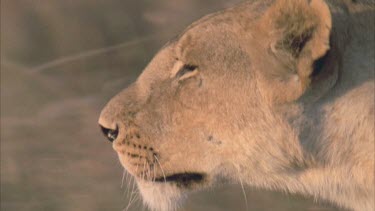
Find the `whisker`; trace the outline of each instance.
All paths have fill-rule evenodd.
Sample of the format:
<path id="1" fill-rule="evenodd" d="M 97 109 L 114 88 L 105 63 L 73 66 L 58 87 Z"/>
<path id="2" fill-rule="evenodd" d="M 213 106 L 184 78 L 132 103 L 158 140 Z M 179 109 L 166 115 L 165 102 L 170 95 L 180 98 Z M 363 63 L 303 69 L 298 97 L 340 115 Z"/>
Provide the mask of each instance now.
<path id="1" fill-rule="evenodd" d="M 137 192 L 135 192 L 131 194 L 134 194 L 134 198 L 132 198 L 132 199 L 127 206 L 125 210 L 126 211 L 128 211 L 132 204 L 138 200 L 139 198 L 138 193 Z"/>
<path id="2" fill-rule="evenodd" d="M 155 158 L 162 172 L 164 179 L 165 184 L 166 182 L 166 177 L 163 169 L 156 155 L 154 155 Z"/>
<path id="3" fill-rule="evenodd" d="M 244 188 L 244 187 L 241 177 L 239 169 L 236 167 L 236 169 L 238 173 L 238 179 L 239 179 L 242 190 L 243 195 L 244 197 L 246 208 L 246 210 L 250 209 L 248 208 L 248 204 L 246 192 Z"/>
<path id="4" fill-rule="evenodd" d="M 135 192 L 134 191 L 135 183 L 135 179 L 133 178 L 132 190 L 129 189 L 129 196 L 130 194 L 128 204 L 125 210 L 128 210 L 131 205 L 133 200 L 134 200 L 134 196 Z"/>
<path id="5" fill-rule="evenodd" d="M 248 205 L 247 196 L 245 191 L 243 183 L 241 178 L 239 176 L 239 179 L 242 190 L 245 201 L 246 206 L 246 210 L 250 209 L 248 207 Z"/>
<path id="6" fill-rule="evenodd" d="M 125 181 L 128 183 L 130 179 L 130 176 L 129 175 L 131 174 L 127 173 L 126 172 L 126 177 Z"/>
<path id="7" fill-rule="evenodd" d="M 132 200 L 133 196 L 133 192 L 134 194 L 136 180 L 134 176 L 133 178 L 133 182 L 130 194 L 128 206 L 129 206 L 129 204 L 133 199 Z M 136 173 L 138 170 L 138 164 L 135 171 Z"/>
<path id="8" fill-rule="evenodd" d="M 129 189 L 131 184 L 132 178 L 130 174 L 124 169 L 126 174 L 125 181 L 126 185 L 124 189 L 124 195 L 127 199 L 128 197 L 130 189 L 129 191 Z"/>
<path id="9" fill-rule="evenodd" d="M 132 201 L 134 202 L 134 200 L 135 202 L 138 196 L 138 191 L 136 189 L 135 182 L 137 181 L 133 180 L 135 181 L 133 184 L 132 193 L 131 191 L 131 196 L 134 196 Z M 132 203 L 131 201 L 129 206 L 129 208 Z"/>
<path id="10" fill-rule="evenodd" d="M 130 190 L 131 185 L 132 185 L 133 178 L 134 177 L 130 176 L 130 173 L 128 179 L 129 179 L 128 182 L 126 190 L 127 190 L 126 197 L 127 198 L 129 198 Z"/>
<path id="11" fill-rule="evenodd" d="M 121 182 L 121 184 L 120 188 L 122 189 L 124 184 L 125 172 L 126 174 L 125 170 L 124 168 Z"/>

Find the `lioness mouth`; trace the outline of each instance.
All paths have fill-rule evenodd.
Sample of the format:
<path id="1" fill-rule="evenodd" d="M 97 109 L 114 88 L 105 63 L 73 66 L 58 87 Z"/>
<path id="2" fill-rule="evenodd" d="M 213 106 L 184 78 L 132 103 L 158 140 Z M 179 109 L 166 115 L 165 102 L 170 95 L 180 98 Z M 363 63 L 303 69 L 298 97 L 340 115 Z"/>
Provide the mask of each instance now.
<path id="1" fill-rule="evenodd" d="M 155 182 L 174 182 L 180 185 L 182 185 L 186 186 L 192 183 L 198 183 L 204 180 L 204 175 L 199 173 L 177 173 L 179 174 L 175 174 L 164 177 L 160 177 L 155 179 Z"/>

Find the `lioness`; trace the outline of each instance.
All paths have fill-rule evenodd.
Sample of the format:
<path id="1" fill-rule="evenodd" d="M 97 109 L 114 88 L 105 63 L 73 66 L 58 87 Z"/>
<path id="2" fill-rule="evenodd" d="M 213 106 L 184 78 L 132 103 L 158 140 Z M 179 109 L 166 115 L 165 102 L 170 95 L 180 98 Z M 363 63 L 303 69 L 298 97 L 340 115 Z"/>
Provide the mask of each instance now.
<path id="1" fill-rule="evenodd" d="M 103 131 L 111 142 L 122 164 L 135 178 L 145 203 L 153 210 L 174 210 L 188 192 L 213 186 L 223 179 L 246 184 L 255 187 L 299 193 L 331 202 L 339 206 L 359 211 L 374 210 L 374 57 L 374 33 L 375 5 L 374 1 L 346 0 L 259 0 L 246 2 L 232 8 L 206 16 L 190 26 L 179 36 L 163 47 L 146 68 L 135 83 L 114 97 L 102 111 L 99 121 Z"/>

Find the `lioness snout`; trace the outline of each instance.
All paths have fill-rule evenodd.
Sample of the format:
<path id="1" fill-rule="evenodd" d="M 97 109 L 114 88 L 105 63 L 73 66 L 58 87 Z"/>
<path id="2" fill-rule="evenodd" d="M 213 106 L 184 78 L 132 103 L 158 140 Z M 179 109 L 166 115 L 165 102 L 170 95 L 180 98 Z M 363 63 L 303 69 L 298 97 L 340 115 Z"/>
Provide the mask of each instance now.
<path id="1" fill-rule="evenodd" d="M 110 142 L 113 142 L 117 137 L 119 130 L 117 126 L 115 129 L 111 129 L 104 127 L 103 126 L 99 124 L 101 129 L 103 133 L 107 138 Z"/>

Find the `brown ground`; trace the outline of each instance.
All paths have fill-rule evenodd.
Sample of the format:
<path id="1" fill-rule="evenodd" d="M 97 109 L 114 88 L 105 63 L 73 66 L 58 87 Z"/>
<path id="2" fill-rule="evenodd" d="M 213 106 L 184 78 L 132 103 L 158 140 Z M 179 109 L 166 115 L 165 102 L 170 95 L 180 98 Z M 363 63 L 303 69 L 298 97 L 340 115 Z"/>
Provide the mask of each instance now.
<path id="1" fill-rule="evenodd" d="M 123 210 L 127 205 L 130 197 L 126 194 L 129 182 L 121 188 L 122 169 L 112 148 L 99 131 L 97 119 L 101 109 L 109 98 L 136 78 L 155 52 L 169 39 L 175 35 L 191 22 L 205 14 L 232 4 L 240 0 L 204 0 L 159 1 L 105 0 L 92 1 L 88 0 L 63 1 L 53 0 L 38 1 L 16 0 L 1 0 L 1 210 Z M 208 192 L 193 195 L 184 210 L 210 211 L 223 210 L 245 210 L 246 206 L 240 186 L 225 186 Z M 313 204 L 310 200 L 276 193 L 246 189 L 249 210 L 334 210 Z M 137 202 L 128 210 L 143 210 L 141 203 Z M 107 50 L 95 50 L 119 45 L 124 44 Z"/>

